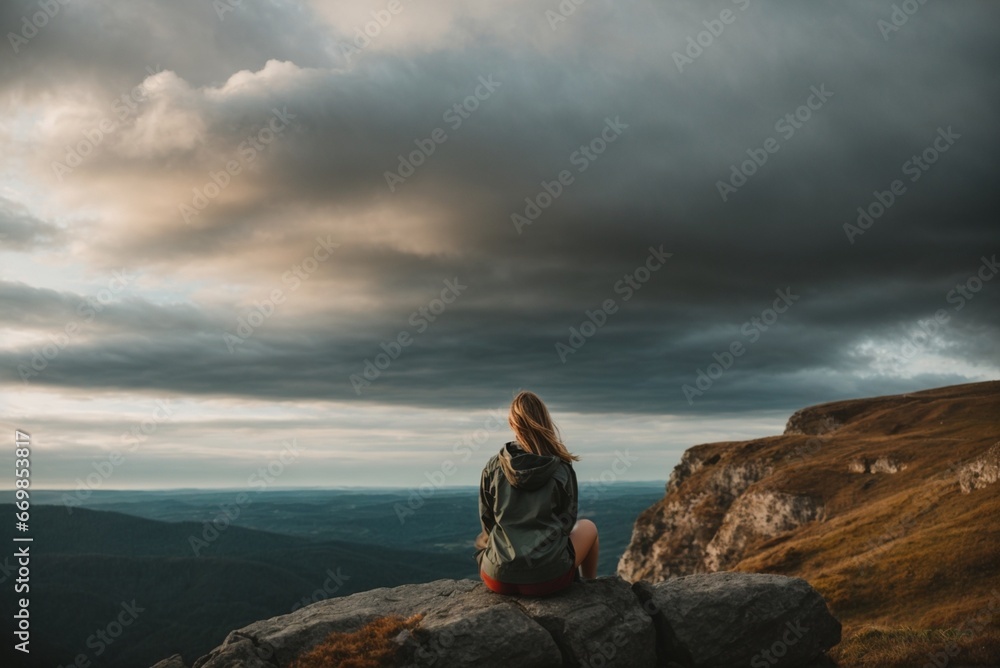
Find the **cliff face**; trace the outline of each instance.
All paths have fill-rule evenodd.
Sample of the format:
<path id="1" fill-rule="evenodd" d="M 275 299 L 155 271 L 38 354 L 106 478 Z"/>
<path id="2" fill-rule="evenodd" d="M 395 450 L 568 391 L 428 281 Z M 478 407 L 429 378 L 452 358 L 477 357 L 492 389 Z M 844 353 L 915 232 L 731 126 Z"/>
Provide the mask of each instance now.
<path id="1" fill-rule="evenodd" d="M 719 573 L 677 579 L 657 584 L 640 582 L 630 585 L 616 576 L 572 584 L 567 590 L 542 598 L 497 595 L 474 580 L 440 580 L 428 583 L 376 589 L 344 597 L 327 599 L 289 614 L 258 622 L 230 633 L 222 645 L 194 662 L 194 668 L 286 668 L 307 655 L 348 644 L 373 623 L 393 615 L 404 617 L 421 616 L 415 627 L 391 631 L 380 647 L 393 657 L 388 661 L 364 663 L 376 650 L 368 643 L 365 650 L 349 652 L 356 665 L 425 667 L 528 668 L 586 667 L 621 668 L 744 668 L 750 665 L 814 668 L 830 665 L 823 652 L 840 641 L 841 627 L 817 592 L 804 580 L 775 575 Z M 174 655 L 153 668 L 187 668 L 182 658 Z M 311 665 L 338 665 L 335 657 Z"/>
<path id="2" fill-rule="evenodd" d="M 740 561 L 748 546 L 758 541 L 779 536 L 809 522 L 823 518 L 824 508 L 820 502 L 810 496 L 787 494 L 767 489 L 744 492 L 730 505 L 716 534 L 705 548 L 704 567 L 709 572 L 724 570 Z"/>
<path id="3" fill-rule="evenodd" d="M 784 461 L 772 454 L 759 452 L 762 441 L 740 444 L 709 444 L 688 450 L 670 476 L 663 501 L 644 512 L 636 522 L 630 546 L 621 559 L 617 573 L 628 580 L 645 579 L 660 580 L 673 576 L 724 570 L 739 562 L 746 550 L 761 540 L 773 538 L 824 516 L 823 499 L 805 494 L 790 494 L 772 488 L 767 484 Z"/>
<path id="4" fill-rule="evenodd" d="M 631 544 L 620 560 L 618 574 L 630 581 L 641 579 L 661 580 L 671 576 L 699 573 L 711 570 L 705 566 L 706 551 L 714 541 L 732 504 L 753 484 L 771 474 L 774 468 L 770 462 L 758 459 L 749 459 L 740 462 L 722 461 L 718 446 L 708 445 L 689 449 L 670 476 L 664 500 L 641 515 L 635 523 Z M 728 545 L 719 544 L 715 549 L 724 550 Z"/>
<path id="5" fill-rule="evenodd" d="M 831 403 L 803 409 L 792 415 L 782 435 L 749 441 L 699 445 L 688 450 L 670 476 L 664 498 L 638 516 L 630 545 L 619 562 L 618 574 L 627 580 L 662 581 L 676 576 L 730 570 L 783 573 L 807 578 L 830 601 L 835 613 L 852 621 L 928 624 L 956 623 L 972 612 L 991 586 L 1000 586 L 1000 525 L 994 520 L 1000 500 L 1000 382 L 988 382 L 910 394 Z M 972 572 L 982 586 L 971 591 L 965 580 Z"/>

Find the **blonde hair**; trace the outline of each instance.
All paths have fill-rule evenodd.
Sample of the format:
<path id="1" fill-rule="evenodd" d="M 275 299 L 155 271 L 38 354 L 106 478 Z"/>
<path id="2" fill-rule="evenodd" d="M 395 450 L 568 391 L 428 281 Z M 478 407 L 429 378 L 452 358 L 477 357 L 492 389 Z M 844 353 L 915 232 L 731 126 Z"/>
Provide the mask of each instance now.
<path id="1" fill-rule="evenodd" d="M 522 448 L 537 455 L 555 456 L 567 462 L 578 461 L 580 457 L 569 452 L 562 442 L 558 429 L 552 420 L 546 406 L 537 395 L 529 391 L 521 391 L 513 399 L 508 418 L 509 424 Z M 501 463 L 509 477 L 513 477 L 514 473 L 507 458 L 500 458 Z"/>

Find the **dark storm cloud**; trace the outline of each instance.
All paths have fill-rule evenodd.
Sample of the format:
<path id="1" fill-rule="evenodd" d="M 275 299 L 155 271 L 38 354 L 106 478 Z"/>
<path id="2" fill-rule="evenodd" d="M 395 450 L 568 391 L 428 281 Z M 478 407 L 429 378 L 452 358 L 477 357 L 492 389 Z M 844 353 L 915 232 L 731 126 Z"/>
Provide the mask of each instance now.
<path id="1" fill-rule="evenodd" d="M 175 211 L 153 215 L 141 230 L 95 240 L 88 251 L 110 267 L 122 260 L 169 274 L 172 266 L 227 265 L 233 280 L 279 280 L 287 255 L 302 251 L 317 234 L 331 234 L 342 249 L 309 280 L 315 286 L 294 316 L 278 313 L 231 353 L 221 338 L 248 310 L 236 304 L 165 309 L 141 300 L 123 301 L 94 324 L 107 334 L 70 345 L 29 383 L 287 398 L 318 398 L 444 406 L 484 406 L 521 385 L 561 397 L 564 409 L 662 412 L 755 410 L 965 381 L 965 370 L 913 368 L 877 376 L 869 342 L 895 358 L 919 324 L 944 308 L 951 318 L 929 350 L 995 369 L 1000 362 L 1000 281 L 988 283 L 959 311 L 947 296 L 1000 250 L 995 190 L 1000 90 L 994 71 L 1000 49 L 991 33 L 999 12 L 993 4 L 924 5 L 908 24 L 884 39 L 875 22 L 892 14 L 891 3 L 749 4 L 724 3 L 631 7 L 618 24 L 592 21 L 584 8 L 551 33 L 539 8 L 531 40 L 484 32 L 474 44 L 444 42 L 410 50 L 366 50 L 350 68 L 336 55 L 339 36 L 322 33 L 304 12 L 284 5 L 229 14 L 221 23 L 202 6 L 145 4 L 150 13 L 95 3 L 76 10 L 81 20 L 63 40 L 57 22 L 1 73 L 28 98 L 52 85 L 36 77 L 41 68 L 64 67 L 111 91 L 135 81 L 134 63 L 157 63 L 184 81 L 169 93 L 205 120 L 205 140 L 170 155 L 98 156 L 75 176 L 80 184 L 128 175 L 154 183 L 167 173 L 189 193 L 277 106 L 294 113 L 295 121 L 239 183 L 243 198 L 211 204 L 192 227 L 178 224 Z M 416 339 L 360 396 L 348 380 L 404 329 Z M 679 72 L 674 57 L 724 9 L 736 7 L 736 21 Z M 419 334 L 409 317 L 454 277 L 470 287 Z M 449 138 L 391 192 L 384 176 L 439 127 Z M 519 234 L 511 219 L 565 169 L 575 180 Z M 619 309 L 578 351 L 559 355 L 557 347 L 609 298 Z M 747 352 L 691 403 L 681 391 L 738 341 Z M 906 190 L 868 229 L 850 239 L 844 229 L 898 178 Z M 780 148 L 723 202 L 718 185 L 770 139 Z M 265 86 L 227 95 L 206 93 L 243 68 L 256 72 L 275 59 Z M 660 247 L 672 255 L 627 302 L 620 282 Z M 572 157 L 606 128 L 607 118 L 627 126 L 582 173 Z M 481 86 L 481 76 L 500 83 L 456 128 L 443 115 Z M 364 286 L 367 308 L 346 310 L 322 302 L 350 283 Z M 122 28 L 114 55 L 87 38 L 99 16 Z M 904 165 L 943 135 L 956 137 L 925 171 L 904 172 Z M 23 319 L 56 310 L 70 298 L 46 293 L 23 300 Z M 777 290 L 797 296 L 772 325 L 753 325 L 775 303 Z M 31 346 L 2 351 L 4 375 L 13 381 Z M 251 263 L 269 248 L 260 235 L 280 228 L 280 262 Z M 817 105 L 802 124 L 775 125 L 811 100 Z M 384 210 L 378 230 L 363 216 Z M 185 50 L 167 38 L 184 34 Z"/>
<path id="2" fill-rule="evenodd" d="M 74 322 L 98 331 L 143 334 L 173 332 L 191 333 L 221 328 L 224 324 L 222 318 L 213 318 L 186 304 L 165 306 L 154 304 L 137 297 L 119 295 L 136 277 L 126 271 L 109 274 L 104 286 L 88 294 L 67 293 L 49 289 L 36 288 L 23 283 L 0 281 L 0 307 L 6 315 L 7 323 L 41 331 L 63 329 L 67 323 Z"/>

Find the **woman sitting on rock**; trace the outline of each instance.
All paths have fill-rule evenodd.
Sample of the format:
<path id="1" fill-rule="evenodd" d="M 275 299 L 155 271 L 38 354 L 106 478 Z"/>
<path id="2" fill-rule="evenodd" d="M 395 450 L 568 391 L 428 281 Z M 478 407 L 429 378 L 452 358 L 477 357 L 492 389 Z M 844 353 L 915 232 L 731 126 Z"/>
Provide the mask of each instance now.
<path id="1" fill-rule="evenodd" d="M 578 500 L 577 478 L 571 462 L 580 458 L 570 453 L 564 445 L 544 403 L 532 392 L 522 391 L 513 400 L 509 414 L 509 424 L 517 440 L 507 443 L 484 467 L 480 481 L 479 504 L 482 532 L 476 540 L 476 557 L 483 582 L 493 591 L 504 594 L 543 595 L 562 590 L 581 577 L 595 579 L 599 555 L 598 527 L 589 519 L 577 520 Z"/>

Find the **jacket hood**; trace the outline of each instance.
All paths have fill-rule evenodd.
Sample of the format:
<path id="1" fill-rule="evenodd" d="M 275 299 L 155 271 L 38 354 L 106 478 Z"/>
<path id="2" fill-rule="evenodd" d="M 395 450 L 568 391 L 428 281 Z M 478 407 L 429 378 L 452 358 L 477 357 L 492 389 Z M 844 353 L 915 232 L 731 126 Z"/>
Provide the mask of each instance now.
<path id="1" fill-rule="evenodd" d="M 546 484 L 559 467 L 562 461 L 559 457 L 548 455 L 538 455 L 522 449 L 518 442 L 507 442 L 498 457 L 509 461 L 514 472 L 513 480 L 503 467 L 500 467 L 511 486 L 524 489 L 536 489 Z"/>

